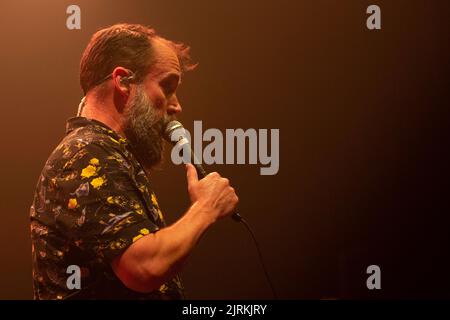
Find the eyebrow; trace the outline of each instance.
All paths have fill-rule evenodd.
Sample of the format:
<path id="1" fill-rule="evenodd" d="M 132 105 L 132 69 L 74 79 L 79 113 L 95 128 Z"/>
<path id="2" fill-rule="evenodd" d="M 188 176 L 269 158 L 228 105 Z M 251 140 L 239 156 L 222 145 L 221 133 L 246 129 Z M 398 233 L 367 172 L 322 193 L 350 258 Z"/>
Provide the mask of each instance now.
<path id="1" fill-rule="evenodd" d="M 168 72 L 168 73 L 164 75 L 160 81 L 161 82 L 169 80 L 169 79 L 174 77 L 178 79 L 178 85 L 180 85 L 182 83 L 181 78 L 181 74 L 180 74 L 173 72 Z"/>

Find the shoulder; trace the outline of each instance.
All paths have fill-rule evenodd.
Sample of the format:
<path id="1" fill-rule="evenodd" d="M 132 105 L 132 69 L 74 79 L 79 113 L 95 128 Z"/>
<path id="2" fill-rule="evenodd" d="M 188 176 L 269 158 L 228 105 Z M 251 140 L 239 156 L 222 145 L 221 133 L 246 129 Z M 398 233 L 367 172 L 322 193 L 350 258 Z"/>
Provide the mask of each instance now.
<path id="1" fill-rule="evenodd" d="M 70 132 L 59 144 L 53 151 L 46 163 L 44 171 L 51 175 L 57 175 L 64 171 L 75 169 L 89 165 L 108 165 L 117 169 L 130 170 L 133 165 L 133 160 L 130 153 L 126 147 L 126 141 L 115 135 L 114 135 L 105 128 L 100 128 L 88 126 L 79 128 Z"/>

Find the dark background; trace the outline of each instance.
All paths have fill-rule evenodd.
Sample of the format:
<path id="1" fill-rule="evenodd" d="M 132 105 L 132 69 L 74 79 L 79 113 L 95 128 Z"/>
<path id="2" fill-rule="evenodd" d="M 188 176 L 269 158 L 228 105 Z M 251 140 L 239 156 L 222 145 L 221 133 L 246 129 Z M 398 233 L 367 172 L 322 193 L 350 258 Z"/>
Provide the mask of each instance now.
<path id="1" fill-rule="evenodd" d="M 28 212 L 38 176 L 48 156 L 64 134 L 65 120 L 75 114 L 82 93 L 78 83 L 78 67 L 81 54 L 91 35 L 99 28 L 119 22 L 140 23 L 153 26 L 162 36 L 189 44 L 199 67 L 184 77 L 179 93 L 183 108 L 182 122 L 191 130 L 194 120 L 203 120 L 203 128 L 280 128 L 280 170 L 276 176 L 259 176 L 259 165 L 218 165 L 211 168 L 230 178 L 241 199 L 239 210 L 251 224 L 262 248 L 267 266 L 280 297 L 286 299 L 401 298 L 450 298 L 449 228 L 448 121 L 449 31 L 448 20 L 450 9 L 449 1 L 312 1 L 98 1 L 0 1 L 0 55 L 2 124 L 0 133 L 2 149 L 1 164 L 0 299 L 32 299 L 31 265 Z M 272 298 L 251 240 L 243 227 L 230 219 L 216 224 L 203 237 L 182 274 L 189 298 L 224 299 Z M 189 205 L 184 169 L 168 162 L 151 177 L 167 220 L 174 222 Z M 371 3 L 381 6 L 382 30 L 370 31 L 366 28 L 366 9 Z M 366 287 L 366 268 L 373 263 L 381 267 L 381 290 L 369 291 Z M 81 30 L 67 30 L 66 9 L 71 3 L 81 6 Z"/>

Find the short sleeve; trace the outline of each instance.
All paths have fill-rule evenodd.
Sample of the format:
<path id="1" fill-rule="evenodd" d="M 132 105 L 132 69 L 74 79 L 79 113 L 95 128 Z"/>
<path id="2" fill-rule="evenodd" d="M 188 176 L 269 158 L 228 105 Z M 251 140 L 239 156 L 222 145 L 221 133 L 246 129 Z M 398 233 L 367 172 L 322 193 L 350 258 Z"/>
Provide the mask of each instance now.
<path id="1" fill-rule="evenodd" d="M 134 167 L 117 149 L 104 145 L 90 143 L 82 148 L 65 163 L 63 171 L 57 177 L 55 183 L 59 194 L 56 199 L 60 199 L 61 214 L 56 217 L 61 230 L 65 230 L 67 238 L 82 250 L 102 261 L 109 263 L 130 245 L 142 237 L 159 229 L 158 225 L 148 213 L 148 209 L 134 177 Z"/>

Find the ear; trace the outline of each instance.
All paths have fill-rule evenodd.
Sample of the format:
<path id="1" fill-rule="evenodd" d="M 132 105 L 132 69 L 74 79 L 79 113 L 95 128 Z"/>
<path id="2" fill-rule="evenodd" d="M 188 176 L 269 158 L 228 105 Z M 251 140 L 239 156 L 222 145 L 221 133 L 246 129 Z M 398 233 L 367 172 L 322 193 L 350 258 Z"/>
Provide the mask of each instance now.
<path id="1" fill-rule="evenodd" d="M 119 94 L 125 98 L 128 98 L 130 91 L 130 83 L 129 79 L 132 75 L 131 71 L 125 68 L 121 67 L 117 67 L 113 70 L 112 74 L 112 78 L 114 85 L 115 89 Z"/>

